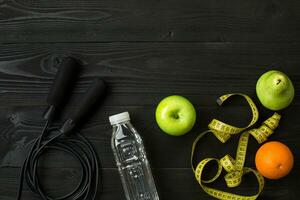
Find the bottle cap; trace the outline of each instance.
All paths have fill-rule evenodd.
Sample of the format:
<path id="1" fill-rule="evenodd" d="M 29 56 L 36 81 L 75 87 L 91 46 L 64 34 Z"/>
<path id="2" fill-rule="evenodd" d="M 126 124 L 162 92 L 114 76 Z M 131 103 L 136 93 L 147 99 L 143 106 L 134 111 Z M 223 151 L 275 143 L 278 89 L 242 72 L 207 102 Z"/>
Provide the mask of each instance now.
<path id="1" fill-rule="evenodd" d="M 127 121 L 131 120 L 130 119 L 129 113 L 127 112 L 123 112 L 115 115 L 110 116 L 109 119 L 111 125 L 112 125 L 120 123 Z"/>

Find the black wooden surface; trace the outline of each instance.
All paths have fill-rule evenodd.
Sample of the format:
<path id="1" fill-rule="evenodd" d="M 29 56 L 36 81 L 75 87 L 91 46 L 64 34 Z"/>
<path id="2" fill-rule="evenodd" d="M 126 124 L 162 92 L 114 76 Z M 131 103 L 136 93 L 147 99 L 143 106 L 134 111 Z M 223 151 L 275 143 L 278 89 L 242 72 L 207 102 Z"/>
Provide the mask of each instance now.
<path id="1" fill-rule="evenodd" d="M 270 139 L 285 142 L 292 150 L 295 157 L 294 169 L 289 176 L 277 181 L 266 180 L 266 185 L 263 193 L 259 199 L 293 200 L 300 196 L 299 170 L 300 126 L 299 122 L 300 104 L 298 90 L 300 79 L 300 20 L 300 1 L 258 0 L 239 1 L 235 0 L 190 1 L 124 0 L 54 0 L 50 1 L 12 0 L 0 0 L 0 162 L 0 200 L 15 200 L 20 167 L 32 139 L 38 135 L 42 125 L 41 114 L 45 107 L 46 96 L 56 70 L 56 64 L 61 56 L 71 55 L 83 61 L 84 69 L 70 102 L 63 112 L 62 120 L 78 105 L 80 99 L 93 77 L 100 76 L 109 83 L 109 93 L 102 105 L 83 128 L 82 132 L 94 143 L 102 163 L 103 179 L 99 200 L 120 200 L 125 199 L 110 147 L 111 127 L 108 122 L 108 115 L 129 110 L 134 124 L 144 139 L 161 199 L 165 200 L 178 199 L 212 199 L 202 191 L 195 180 L 189 162 L 190 150 L 193 139 L 202 131 L 206 130 L 207 125 L 214 117 L 239 126 L 246 125 L 250 118 L 250 112 L 245 102 L 237 98 L 219 108 L 215 102 L 218 96 L 231 92 L 242 92 L 252 96 L 260 110 L 260 122 L 272 115 L 272 112 L 262 107 L 255 96 L 255 86 L 257 78 L 264 72 L 270 69 L 278 69 L 287 73 L 293 81 L 296 89 L 295 99 L 291 106 L 280 112 L 283 116 L 280 126 Z M 156 105 L 162 98 L 172 94 L 178 94 L 189 98 L 196 107 L 198 116 L 196 125 L 190 133 L 182 137 L 175 138 L 166 135 L 157 127 L 154 114 Z M 74 186 L 80 174 L 80 169 L 77 163 L 66 155 L 56 152 L 50 152 L 42 160 L 40 172 L 43 177 L 43 183 L 51 195 L 66 193 Z M 234 155 L 237 145 L 237 136 L 222 146 L 212 135 L 202 141 L 197 151 L 199 160 L 209 156 L 220 157 L 227 153 Z M 231 190 L 241 194 L 254 194 L 257 189 L 254 177 L 245 175 L 242 186 Z M 254 168 L 254 156 L 259 145 L 251 138 L 249 146 L 246 165 Z M 26 186 L 23 200 L 39 200 Z M 213 186 L 227 190 L 224 181 L 220 180 Z"/>

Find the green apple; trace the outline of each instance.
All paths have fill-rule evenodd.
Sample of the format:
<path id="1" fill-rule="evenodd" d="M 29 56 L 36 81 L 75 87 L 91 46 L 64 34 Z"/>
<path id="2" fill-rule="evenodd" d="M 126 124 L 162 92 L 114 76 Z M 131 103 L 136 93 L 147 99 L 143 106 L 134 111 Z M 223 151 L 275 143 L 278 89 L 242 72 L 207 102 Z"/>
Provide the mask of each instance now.
<path id="1" fill-rule="evenodd" d="M 181 96 L 176 95 L 172 95 L 165 98 L 159 103 L 156 109 L 156 120 L 159 127 L 166 133 L 173 136 L 180 136 L 185 134 L 190 131 L 193 127 L 195 123 L 196 119 L 196 112 L 194 107 L 192 103 L 187 99 Z"/>
<path id="2" fill-rule="evenodd" d="M 272 70 L 263 74 L 258 80 L 256 86 L 256 92 L 259 99 L 262 104 L 267 108 L 273 110 L 280 110 L 288 106 L 292 101 L 294 97 L 294 87 L 292 82 L 287 75 L 279 71 L 273 70 Z"/>

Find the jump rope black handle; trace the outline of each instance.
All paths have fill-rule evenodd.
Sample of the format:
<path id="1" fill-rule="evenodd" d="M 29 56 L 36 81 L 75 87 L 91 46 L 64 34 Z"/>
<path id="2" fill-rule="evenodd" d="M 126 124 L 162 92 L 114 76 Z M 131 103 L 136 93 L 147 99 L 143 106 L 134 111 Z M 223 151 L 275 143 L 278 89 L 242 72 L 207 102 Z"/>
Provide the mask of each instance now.
<path id="1" fill-rule="evenodd" d="M 71 89 L 74 85 L 74 83 L 78 75 L 80 67 L 80 65 L 75 59 L 69 57 L 65 58 L 64 58 L 58 68 L 58 70 L 56 74 L 55 80 L 51 88 L 47 98 L 47 103 L 48 105 L 46 110 L 44 113 L 44 119 L 48 120 L 52 120 L 54 116 L 56 110 L 60 108 L 64 102 L 64 101 L 68 95 L 65 94 L 72 90 Z"/>
<path id="2" fill-rule="evenodd" d="M 71 116 L 69 119 L 67 119 L 61 128 L 60 131 L 66 135 L 68 135 L 72 134 L 74 128 L 81 123 L 81 120 L 84 120 L 91 110 L 95 107 L 96 103 L 99 103 L 100 99 L 100 98 L 104 96 L 106 91 L 106 86 L 104 81 L 98 78 L 96 78 L 93 83 L 91 87 L 88 90 L 84 97 L 81 101 L 81 103 L 77 109 Z"/>

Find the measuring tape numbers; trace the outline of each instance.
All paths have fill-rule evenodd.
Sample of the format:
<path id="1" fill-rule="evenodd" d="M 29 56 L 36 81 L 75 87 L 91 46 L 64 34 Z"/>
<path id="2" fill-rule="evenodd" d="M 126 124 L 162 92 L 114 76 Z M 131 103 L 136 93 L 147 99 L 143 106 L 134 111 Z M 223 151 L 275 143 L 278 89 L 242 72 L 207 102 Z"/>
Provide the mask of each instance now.
<path id="1" fill-rule="evenodd" d="M 259 117 L 258 109 L 250 97 L 244 94 L 238 93 L 231 94 L 227 94 L 220 97 L 217 102 L 220 106 L 229 98 L 233 96 L 241 96 L 246 100 L 252 111 L 252 118 L 250 122 L 247 126 L 242 128 L 230 125 L 215 119 L 210 122 L 208 126 L 209 130 L 202 133 L 194 140 L 191 153 L 191 165 L 197 181 L 206 193 L 218 199 L 225 200 L 255 200 L 260 194 L 264 187 L 264 178 L 255 170 L 244 166 L 249 138 L 251 134 L 259 144 L 263 143 L 274 131 L 278 127 L 281 116 L 277 113 L 274 113 L 271 117 L 264 121 L 260 127 L 249 130 L 246 130 L 253 126 L 257 121 Z M 198 143 L 203 136 L 212 133 L 220 142 L 225 143 L 229 140 L 232 135 L 241 133 L 239 140 L 235 159 L 228 154 L 220 159 L 212 158 L 208 158 L 204 159 L 197 164 L 196 169 L 194 166 L 194 160 L 195 150 Z M 243 175 L 249 173 L 253 173 L 257 179 L 258 185 L 258 191 L 255 195 L 249 196 L 240 195 L 226 192 L 206 186 L 205 184 L 211 183 L 218 179 L 223 169 L 227 172 L 224 178 L 227 186 L 231 188 L 239 186 L 241 184 Z M 216 162 L 218 166 L 218 169 L 215 176 L 208 180 L 203 180 L 202 177 L 205 166 L 211 162 Z"/>

